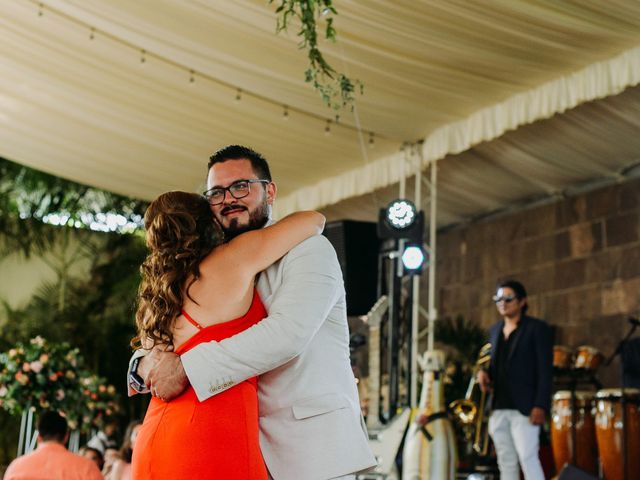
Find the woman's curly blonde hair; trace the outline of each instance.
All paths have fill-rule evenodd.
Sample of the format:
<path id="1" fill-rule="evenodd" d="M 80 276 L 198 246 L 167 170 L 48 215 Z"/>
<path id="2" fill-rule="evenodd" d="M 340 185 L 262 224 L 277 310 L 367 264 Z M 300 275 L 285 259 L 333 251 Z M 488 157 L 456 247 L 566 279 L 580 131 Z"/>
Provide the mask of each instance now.
<path id="1" fill-rule="evenodd" d="M 154 343 L 172 343 L 172 329 L 175 319 L 180 315 L 185 295 L 195 302 L 189 295 L 189 289 L 200 276 L 199 265 L 203 258 L 216 246 L 223 242 L 222 230 L 211 212 L 208 201 L 201 195 L 178 191 L 173 191 L 161 195 L 149 205 L 144 218 L 146 233 L 146 242 L 150 252 L 141 267 L 142 280 L 138 291 L 136 319 L 137 335 L 131 342 L 134 347 L 139 348 L 142 342 L 149 338 Z"/>

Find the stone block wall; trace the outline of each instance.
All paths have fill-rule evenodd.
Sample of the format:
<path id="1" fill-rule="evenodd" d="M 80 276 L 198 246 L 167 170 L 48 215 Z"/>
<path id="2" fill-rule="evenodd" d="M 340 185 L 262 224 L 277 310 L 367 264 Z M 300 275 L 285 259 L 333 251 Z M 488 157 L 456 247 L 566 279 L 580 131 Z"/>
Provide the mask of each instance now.
<path id="1" fill-rule="evenodd" d="M 482 221 L 439 234 L 437 271 L 438 311 L 440 318 L 461 315 L 487 328 L 499 318 L 491 299 L 497 281 L 507 278 L 519 279 L 529 291 L 530 314 L 546 320 L 556 328 L 556 343 L 573 347 L 585 344 L 596 347 L 606 355 L 610 354 L 629 327 L 626 317 L 640 313 L 640 179 L 632 179 L 555 202 Z M 619 386 L 619 364 L 617 360 L 610 368 L 600 368 L 598 377 L 607 386 Z M 426 300 L 426 281 L 424 295 Z"/>

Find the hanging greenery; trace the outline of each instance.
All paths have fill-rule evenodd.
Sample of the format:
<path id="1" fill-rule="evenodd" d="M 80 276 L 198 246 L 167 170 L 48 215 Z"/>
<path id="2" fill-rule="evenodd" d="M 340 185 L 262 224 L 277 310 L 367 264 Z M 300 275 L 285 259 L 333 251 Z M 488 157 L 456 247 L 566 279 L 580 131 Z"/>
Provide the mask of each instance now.
<path id="1" fill-rule="evenodd" d="M 300 24 L 300 29 L 297 34 L 301 38 L 299 49 L 306 49 L 309 61 L 309 67 L 305 72 L 305 81 L 312 84 L 315 89 L 319 92 L 325 104 L 336 110 L 348 105 L 352 105 L 357 87 L 362 94 L 363 84 L 358 80 L 353 81 L 343 73 L 337 72 L 325 59 L 318 45 L 318 19 L 324 18 L 326 25 L 324 31 L 325 38 L 330 41 L 336 42 L 337 33 L 333 25 L 332 15 L 337 15 L 337 11 L 333 5 L 333 0 L 281 0 L 276 10 L 278 16 L 276 32 L 287 31 L 292 18 L 299 20 Z M 270 4 L 275 0 L 269 0 Z"/>

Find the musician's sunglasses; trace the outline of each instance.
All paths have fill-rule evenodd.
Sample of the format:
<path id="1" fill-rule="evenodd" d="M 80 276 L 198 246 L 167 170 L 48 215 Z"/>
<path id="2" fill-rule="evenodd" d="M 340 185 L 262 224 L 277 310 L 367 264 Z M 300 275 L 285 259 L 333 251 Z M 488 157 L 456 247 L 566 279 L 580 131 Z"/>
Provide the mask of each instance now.
<path id="1" fill-rule="evenodd" d="M 493 296 L 492 298 L 495 303 L 503 302 L 505 303 L 509 303 L 514 300 L 516 299 L 516 297 L 511 295 L 507 295 L 509 296 L 500 296 L 502 297 L 497 296 Z"/>

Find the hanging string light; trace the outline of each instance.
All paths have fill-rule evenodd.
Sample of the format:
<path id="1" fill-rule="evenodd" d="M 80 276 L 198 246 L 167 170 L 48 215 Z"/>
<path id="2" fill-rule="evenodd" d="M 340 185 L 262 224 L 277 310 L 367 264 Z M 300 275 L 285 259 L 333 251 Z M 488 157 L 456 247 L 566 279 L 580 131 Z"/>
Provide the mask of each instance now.
<path id="1" fill-rule="evenodd" d="M 374 132 L 369 132 L 369 137 L 368 144 L 369 142 L 369 147 L 372 148 L 375 146 L 375 142 L 374 137 L 375 136 Z"/>
<path id="2" fill-rule="evenodd" d="M 99 29 L 68 14 L 47 5 L 48 12 L 54 16 L 65 20 L 70 23 L 89 29 L 89 39 L 94 40 L 97 33 L 111 41 L 115 42 L 127 48 L 140 52 L 139 64 L 145 64 L 150 56 L 162 63 L 187 72 L 189 76 L 189 84 L 194 84 L 196 72 L 187 66 L 164 56 L 146 50 L 105 30 Z M 270 104 L 279 105 L 277 101 L 258 93 L 245 91 L 225 81 L 198 71 L 200 78 L 219 85 L 236 89 L 235 101 L 241 101 L 243 94 Z M 307 118 L 325 122 L 324 133 L 330 136 L 332 120 L 315 113 L 303 109 L 281 104 L 283 109 L 282 118 L 286 120 L 290 117 L 290 111 L 292 110 Z M 335 124 L 350 130 L 359 130 L 359 127 L 341 123 L 340 115 L 335 115 Z M 38 8 L 37 12 L 40 17 L 44 15 L 45 5 L 37 0 L 29 0 Z M 374 133 L 370 131 L 369 142 L 370 147 L 374 143 L 373 139 Z"/>

